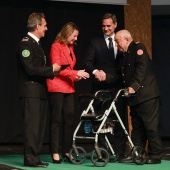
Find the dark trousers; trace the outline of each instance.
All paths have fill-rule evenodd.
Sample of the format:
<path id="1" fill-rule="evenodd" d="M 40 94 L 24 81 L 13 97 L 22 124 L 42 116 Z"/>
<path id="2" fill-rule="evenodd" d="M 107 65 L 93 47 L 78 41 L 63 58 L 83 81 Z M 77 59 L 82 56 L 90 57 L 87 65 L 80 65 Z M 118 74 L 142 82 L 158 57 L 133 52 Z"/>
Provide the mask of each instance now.
<path id="1" fill-rule="evenodd" d="M 35 163 L 40 161 L 38 154 L 40 153 L 44 136 L 45 129 L 46 123 L 46 118 L 48 110 L 48 104 L 47 100 L 40 99 L 36 98 L 21 98 L 21 100 L 24 116 L 24 161 L 28 162 L 29 163 Z"/>
<path id="2" fill-rule="evenodd" d="M 60 136 L 61 136 L 60 132 L 62 132 L 62 151 L 63 153 L 67 153 L 70 151 L 72 143 L 74 116 L 74 95 L 73 93 L 69 94 L 55 92 L 53 93 L 49 93 L 50 95 L 50 145 L 51 153 L 57 153 L 59 152 L 59 148 Z"/>
<path id="3" fill-rule="evenodd" d="M 130 115 L 131 113 L 132 121 L 132 128 L 133 126 L 132 135 L 132 140 L 135 146 L 143 146 L 145 149 L 147 139 L 148 141 L 148 153 L 151 158 L 156 158 L 160 159 L 161 158 L 162 148 L 162 144 L 160 136 L 158 131 L 159 119 L 159 109 L 160 103 L 159 98 L 156 98 L 149 100 L 142 103 L 136 106 L 130 108 L 131 110 Z"/>
<path id="4" fill-rule="evenodd" d="M 124 155 L 126 148 L 127 137 L 126 136 L 120 123 L 121 122 L 117 122 L 115 125 L 114 132 L 114 137 L 113 144 L 118 150 L 119 156 Z M 126 103 L 125 98 L 120 97 L 116 103 L 116 107 L 119 115 L 127 131 L 128 131 L 128 112 Z M 115 114 L 113 112 L 113 119 L 116 120 L 117 118 Z"/>

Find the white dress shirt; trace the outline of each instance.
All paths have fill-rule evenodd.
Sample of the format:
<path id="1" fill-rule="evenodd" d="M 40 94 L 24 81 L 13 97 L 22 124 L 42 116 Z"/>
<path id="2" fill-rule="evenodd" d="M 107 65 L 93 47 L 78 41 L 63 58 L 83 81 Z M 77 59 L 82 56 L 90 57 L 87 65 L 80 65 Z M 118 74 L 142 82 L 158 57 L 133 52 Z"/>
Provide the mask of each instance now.
<path id="1" fill-rule="evenodd" d="M 113 45 L 114 51 L 114 55 L 116 59 L 116 57 L 118 48 L 117 50 L 117 48 L 115 44 L 115 43 L 114 39 L 115 35 L 114 33 L 111 37 L 110 35 L 110 38 L 112 38 Z M 108 47 L 109 49 L 109 42 L 108 38 L 109 38 L 108 36 L 104 35 L 105 40 Z"/>

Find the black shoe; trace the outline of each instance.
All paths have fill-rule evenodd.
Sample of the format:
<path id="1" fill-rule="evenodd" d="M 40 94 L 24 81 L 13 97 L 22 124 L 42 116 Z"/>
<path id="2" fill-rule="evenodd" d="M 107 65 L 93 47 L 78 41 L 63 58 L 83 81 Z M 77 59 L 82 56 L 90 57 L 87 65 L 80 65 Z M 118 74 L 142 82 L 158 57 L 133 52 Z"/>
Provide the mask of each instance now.
<path id="1" fill-rule="evenodd" d="M 36 167 L 36 164 L 32 163 L 25 163 L 24 161 L 24 166 L 29 167 Z"/>
<path id="2" fill-rule="evenodd" d="M 38 163 L 26 163 L 25 161 L 24 166 L 29 167 L 44 167 L 44 168 L 48 166 L 48 163 L 36 162 Z"/>
<path id="3" fill-rule="evenodd" d="M 24 157 L 24 166 L 29 167 L 46 167 L 50 164 L 47 163 L 44 163 L 40 161 L 39 157 L 36 157 L 32 155 L 28 155 Z"/>
<path id="4" fill-rule="evenodd" d="M 57 164 L 61 164 L 61 160 L 60 159 L 58 160 L 53 159 L 53 163 Z"/>
<path id="5" fill-rule="evenodd" d="M 50 164 L 46 163 L 40 161 L 35 164 L 38 164 L 40 166 L 45 167 L 46 165 L 46 167 Z"/>
<path id="6" fill-rule="evenodd" d="M 119 155 L 118 153 L 118 157 L 117 161 L 127 158 L 123 155 Z"/>
<path id="7" fill-rule="evenodd" d="M 72 163 L 69 157 L 70 156 L 65 155 L 67 154 L 62 154 L 63 162 L 65 159 L 69 162 Z M 74 158 L 73 157 L 73 159 L 74 159 Z"/>
<path id="8" fill-rule="evenodd" d="M 161 159 L 155 159 L 149 158 L 146 163 L 147 164 L 160 164 L 161 163 Z"/>
<path id="9" fill-rule="evenodd" d="M 59 156 L 59 160 L 57 160 L 53 158 L 53 154 L 51 155 L 53 162 L 53 163 L 57 164 L 61 164 L 61 161 Z"/>
<path id="10" fill-rule="evenodd" d="M 121 163 L 133 163 L 132 156 L 130 155 L 126 156 L 128 157 L 122 156 L 119 158 L 118 157 L 118 162 Z"/>

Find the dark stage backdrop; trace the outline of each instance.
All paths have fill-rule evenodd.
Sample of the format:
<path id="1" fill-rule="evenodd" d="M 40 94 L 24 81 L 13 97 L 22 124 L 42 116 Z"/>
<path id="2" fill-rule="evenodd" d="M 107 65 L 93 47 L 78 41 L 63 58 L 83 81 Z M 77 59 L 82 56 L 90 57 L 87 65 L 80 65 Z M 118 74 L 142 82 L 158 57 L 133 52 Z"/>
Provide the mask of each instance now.
<path id="1" fill-rule="evenodd" d="M 0 76 L 1 80 L 0 87 L 0 143 L 15 143 L 22 142 L 23 136 L 22 134 L 23 126 L 22 116 L 19 104 L 18 93 L 17 68 L 16 59 L 16 48 L 19 42 L 27 32 L 26 25 L 28 16 L 33 12 L 43 12 L 45 13 L 48 25 L 48 32 L 46 33 L 46 37 L 42 39 L 42 43 L 47 57 L 48 56 L 51 45 L 56 35 L 63 25 L 67 22 L 71 21 L 76 23 L 80 28 L 80 33 L 78 39 L 78 44 L 75 49 L 75 51 L 77 58 L 77 62 L 76 69 L 82 69 L 81 67 L 84 53 L 87 47 L 89 39 L 100 34 L 101 32 L 101 18 L 104 13 L 108 12 L 115 13 L 118 19 L 118 30 L 124 28 L 124 13 L 123 6 L 106 5 L 92 4 L 74 3 L 62 2 L 51 2 L 40 0 L 15 0 L 11 1 L 7 0 L 2 4 L 1 2 L 0 7 L 1 14 L 0 17 L 1 24 L 0 31 L 0 55 L 1 59 L 0 66 Z M 78 103 L 78 94 L 83 93 L 90 93 L 90 80 L 83 80 L 76 83 L 76 107 L 77 109 Z M 77 125 L 80 115 L 76 108 L 76 120 L 75 124 Z M 47 124 L 47 129 L 45 137 L 44 142 L 48 142 L 48 122 Z"/>
<path id="2" fill-rule="evenodd" d="M 160 128 L 161 136 L 164 137 L 170 137 L 170 41 L 170 16 L 156 16 L 152 18 L 152 35 L 153 57 L 153 61 L 157 78 L 160 89 L 161 103 L 161 109 L 160 124 Z"/>

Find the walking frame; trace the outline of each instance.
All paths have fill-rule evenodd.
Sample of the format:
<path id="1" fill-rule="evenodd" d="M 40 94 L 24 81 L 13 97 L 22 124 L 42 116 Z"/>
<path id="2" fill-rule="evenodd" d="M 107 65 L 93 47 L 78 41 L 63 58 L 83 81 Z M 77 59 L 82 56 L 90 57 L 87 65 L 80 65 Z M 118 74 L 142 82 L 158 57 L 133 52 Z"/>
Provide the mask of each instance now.
<path id="1" fill-rule="evenodd" d="M 91 159 L 92 163 L 96 166 L 101 167 L 105 166 L 109 161 L 112 162 L 118 161 L 117 160 L 119 156 L 117 152 L 117 148 L 113 146 L 112 145 L 109 140 L 107 136 L 108 132 L 114 135 L 113 132 L 114 126 L 114 122 L 117 121 L 121 126 L 128 140 L 131 149 L 133 162 L 137 164 L 138 165 L 143 165 L 147 160 L 147 155 L 145 149 L 140 146 L 134 146 L 134 145 L 121 119 L 117 110 L 115 103 L 118 102 L 118 98 L 121 97 L 130 97 L 130 96 L 127 89 L 120 89 L 114 98 L 110 95 L 110 91 L 101 90 L 96 92 L 95 95 L 87 94 L 80 95 L 80 98 L 88 99 L 89 103 L 86 109 L 83 110 L 80 119 L 80 121 L 77 126 L 74 132 L 73 137 L 72 148 L 70 151 L 70 161 L 75 164 L 82 164 L 86 159 L 87 155 L 86 151 L 82 147 L 76 146 L 76 140 L 79 139 L 89 139 L 94 140 L 94 149 L 91 153 Z M 111 101 L 111 102 L 110 106 L 105 110 L 101 112 L 104 112 L 101 114 L 97 114 L 95 110 L 94 105 L 95 101 L 99 101 L 103 104 L 102 105 L 109 101 Z M 80 135 L 79 134 L 80 127 L 86 123 L 84 122 L 90 122 L 92 132 L 90 134 L 86 134 L 82 136 Z M 116 116 L 117 120 L 109 120 L 109 116 L 112 111 Z M 100 139 L 99 135 L 100 135 L 103 134 L 104 136 L 104 143 L 101 147 L 100 142 L 99 138 Z M 95 125 L 97 124 L 100 126 L 96 129 Z"/>

